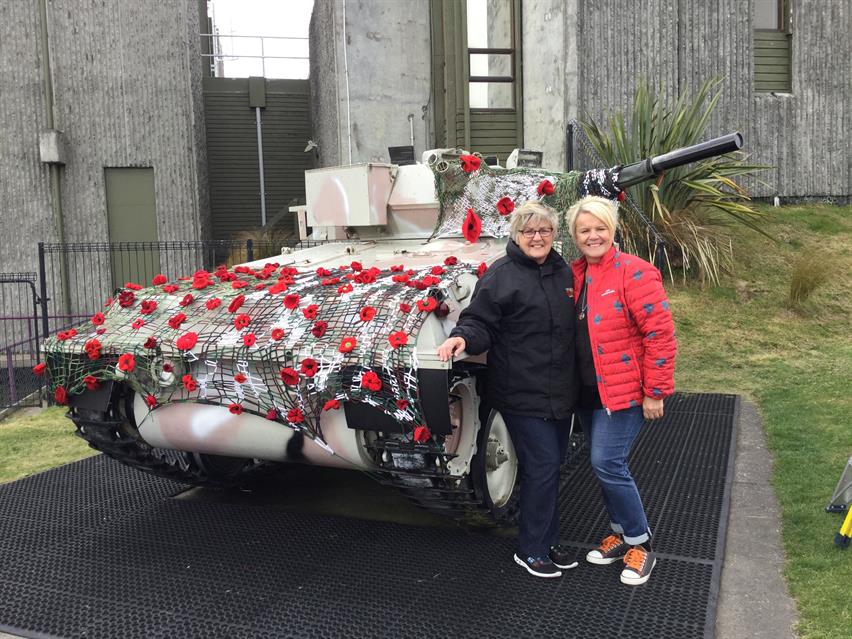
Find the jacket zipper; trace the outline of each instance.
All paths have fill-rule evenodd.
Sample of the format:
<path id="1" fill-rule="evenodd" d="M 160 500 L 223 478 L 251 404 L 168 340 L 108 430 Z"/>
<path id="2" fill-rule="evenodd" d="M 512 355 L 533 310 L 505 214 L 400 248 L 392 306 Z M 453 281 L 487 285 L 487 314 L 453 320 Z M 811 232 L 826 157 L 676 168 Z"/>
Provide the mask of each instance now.
<path id="1" fill-rule="evenodd" d="M 584 280 L 583 285 L 586 290 L 586 320 L 587 326 L 593 317 L 592 312 L 590 284 L 588 280 L 590 266 L 587 262 L 586 272 L 583 274 Z M 603 387 L 603 373 L 600 374 L 601 381 L 597 383 L 599 394 L 601 397 L 603 407 L 606 411 L 608 416 L 611 416 L 611 409 L 607 407 L 608 399 L 604 399 L 607 395 Z M 599 362 L 599 357 L 597 349 L 597 345 L 592 338 L 592 330 L 589 329 L 590 344 L 595 364 L 597 370 L 603 370 Z"/>

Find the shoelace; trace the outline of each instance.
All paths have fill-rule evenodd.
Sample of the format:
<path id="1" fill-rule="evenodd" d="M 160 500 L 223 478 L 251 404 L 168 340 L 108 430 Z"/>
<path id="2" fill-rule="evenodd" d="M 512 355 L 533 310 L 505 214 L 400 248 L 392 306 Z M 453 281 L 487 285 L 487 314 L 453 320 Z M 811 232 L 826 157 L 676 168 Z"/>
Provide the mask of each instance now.
<path id="1" fill-rule="evenodd" d="M 601 542 L 600 549 L 604 554 L 623 543 L 621 538 L 615 535 L 610 535 Z"/>
<path id="2" fill-rule="evenodd" d="M 632 569 L 641 574 L 642 569 L 646 560 L 647 552 L 638 548 L 631 548 L 625 556 L 624 563 L 626 567 Z"/>

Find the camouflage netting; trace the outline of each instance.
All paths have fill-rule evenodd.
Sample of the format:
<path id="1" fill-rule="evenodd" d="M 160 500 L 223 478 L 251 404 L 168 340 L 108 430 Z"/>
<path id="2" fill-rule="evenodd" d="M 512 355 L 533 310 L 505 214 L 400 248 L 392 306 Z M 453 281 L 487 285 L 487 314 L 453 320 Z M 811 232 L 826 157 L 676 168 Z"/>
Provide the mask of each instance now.
<path id="1" fill-rule="evenodd" d="M 56 402 L 65 404 L 72 395 L 95 390 L 105 381 L 123 381 L 141 395 L 152 409 L 172 402 L 189 401 L 223 405 L 236 414 L 248 411 L 300 430 L 322 442 L 320 416 L 323 411 L 340 409 L 343 401 L 353 400 L 371 404 L 408 428 L 412 439 L 423 442 L 431 437 L 418 400 L 416 337 L 427 315 L 440 306 L 444 288 L 475 267 L 450 259 L 414 272 L 400 265 L 384 271 L 356 263 L 307 273 L 271 262 L 260 269 L 219 267 L 215 272 L 200 271 L 171 283 L 159 274 L 148 288 L 128 283 L 88 325 L 59 333 L 45 342 L 46 363 L 36 367 L 38 373 L 47 372 Z M 442 209 L 432 237 L 461 234 L 476 243 L 482 231 L 496 238 L 508 235 L 509 212 L 529 199 L 540 199 L 563 215 L 581 192 L 615 197 L 614 171 L 555 173 L 534 169 L 497 170 L 481 164 L 475 156 L 461 156 L 460 161 L 444 163 L 434 176 Z M 563 219 L 557 238 L 566 250 L 574 245 L 566 236 Z"/>
<path id="2" fill-rule="evenodd" d="M 472 226 L 484 235 L 499 238 L 508 237 L 512 210 L 531 200 L 538 200 L 559 212 L 560 226 L 556 235 L 557 249 L 561 248 L 564 258 L 571 259 L 578 255 L 567 233 L 565 214 L 578 197 L 590 194 L 616 199 L 621 192 L 613 185 L 618 172 L 604 169 L 581 172 L 575 171 L 564 173 L 525 168 L 507 169 L 488 167 L 475 156 L 461 156 L 461 162 L 440 162 L 432 165 L 440 208 L 439 217 L 432 237 L 454 236 L 461 232 L 467 239 Z"/>
<path id="3" fill-rule="evenodd" d="M 126 382 L 153 407 L 182 400 L 226 405 L 233 413 L 252 412 L 304 431 L 311 438 L 322 438 L 318 419 L 323 410 L 339 410 L 342 402 L 351 399 L 371 404 L 410 428 L 410 434 L 418 440 L 428 436 L 418 399 L 416 337 L 427 315 L 439 307 L 443 288 L 473 267 L 448 258 L 447 263 L 414 271 L 398 266 L 386 271 L 355 264 L 305 273 L 271 263 L 256 271 L 246 267 L 195 272 L 195 276 L 167 284 L 161 275 L 149 289 L 128 283 L 88 325 L 60 333 L 46 342 L 47 370 L 56 400 L 65 404 L 69 396 L 95 388 L 106 379 Z"/>

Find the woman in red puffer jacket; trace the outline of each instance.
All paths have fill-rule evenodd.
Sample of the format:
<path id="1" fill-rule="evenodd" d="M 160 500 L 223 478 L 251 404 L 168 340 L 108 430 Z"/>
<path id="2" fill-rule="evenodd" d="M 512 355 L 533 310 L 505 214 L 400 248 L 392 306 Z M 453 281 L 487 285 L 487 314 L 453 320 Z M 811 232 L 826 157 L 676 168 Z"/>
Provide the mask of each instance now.
<path id="1" fill-rule="evenodd" d="M 583 256 L 572 264 L 577 328 L 576 352 L 581 388 L 576 414 L 584 431 L 590 450 L 592 467 L 599 481 L 613 532 L 585 557 L 591 563 L 604 565 L 624 560 L 621 582 L 631 586 L 646 583 L 657 560 L 651 546 L 651 534 L 640 496 L 627 464 L 627 457 L 645 419 L 651 420 L 663 417 L 664 398 L 672 394 L 676 345 L 673 322 L 659 271 L 641 258 L 621 252 L 613 243 L 617 219 L 617 202 L 593 196 L 581 199 L 568 212 L 569 230 Z"/>

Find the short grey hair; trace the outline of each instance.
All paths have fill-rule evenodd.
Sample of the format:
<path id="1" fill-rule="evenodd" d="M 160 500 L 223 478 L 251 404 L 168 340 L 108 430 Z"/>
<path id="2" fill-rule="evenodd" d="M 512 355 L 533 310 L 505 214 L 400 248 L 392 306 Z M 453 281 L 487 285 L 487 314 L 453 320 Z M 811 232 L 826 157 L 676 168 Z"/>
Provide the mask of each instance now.
<path id="1" fill-rule="evenodd" d="M 529 200 L 521 206 L 513 211 L 510 223 L 510 232 L 513 239 L 521 232 L 528 223 L 533 222 L 547 222 L 553 229 L 555 234 L 559 226 L 558 214 L 555 210 L 539 201 L 535 200 Z"/>

